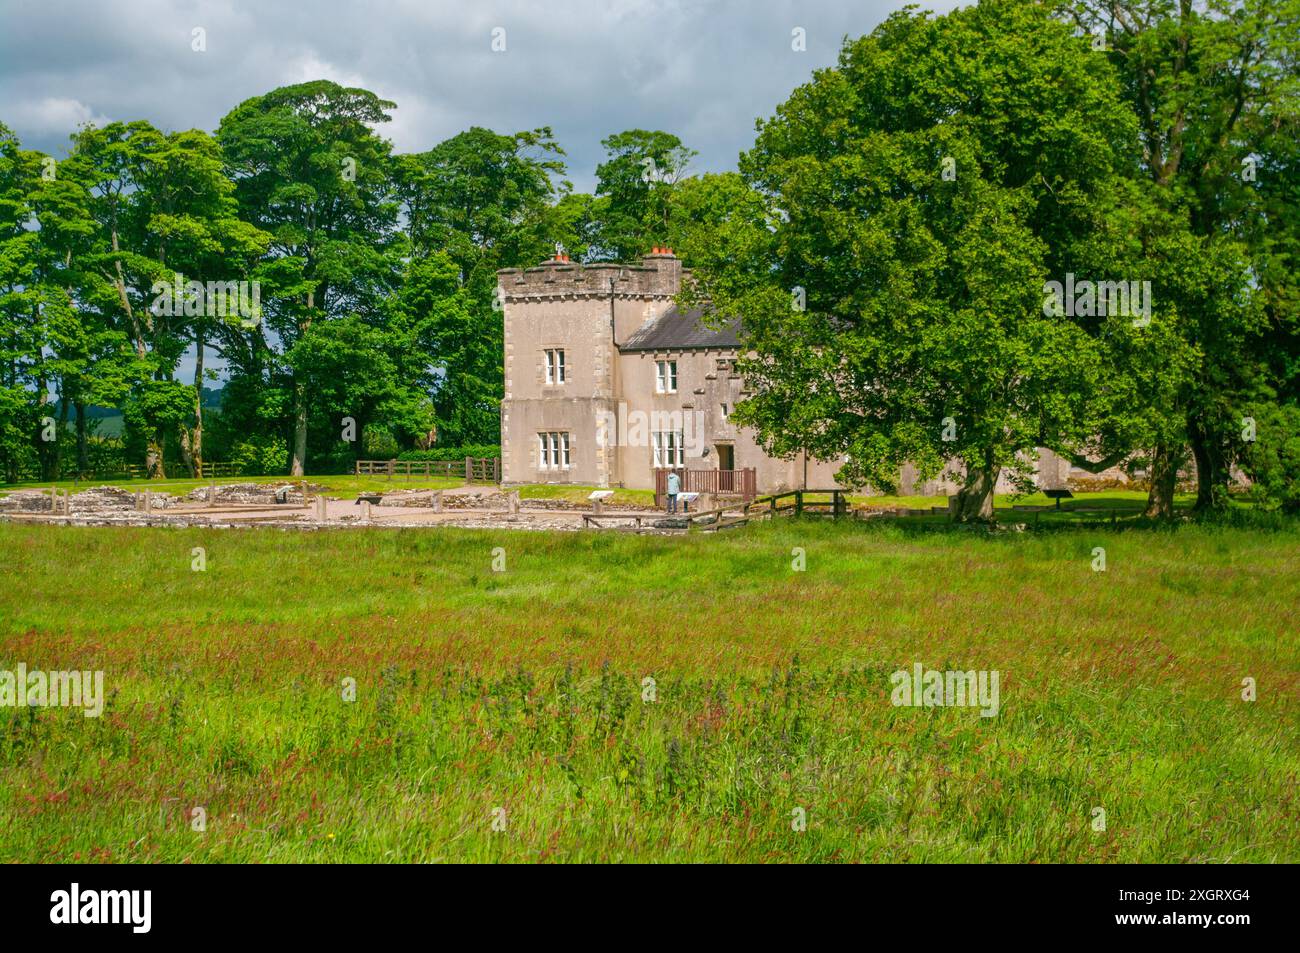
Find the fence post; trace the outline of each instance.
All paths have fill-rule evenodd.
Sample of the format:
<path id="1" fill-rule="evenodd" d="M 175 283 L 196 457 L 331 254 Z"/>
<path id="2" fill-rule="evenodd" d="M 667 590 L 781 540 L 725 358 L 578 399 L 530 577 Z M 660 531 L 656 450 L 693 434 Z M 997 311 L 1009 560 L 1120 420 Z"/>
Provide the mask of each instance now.
<path id="1" fill-rule="evenodd" d="M 801 516 L 803 507 L 803 494 L 801 490 L 795 492 L 796 500 L 796 516 Z"/>
<path id="2" fill-rule="evenodd" d="M 501 457 L 493 457 L 493 482 L 500 485 L 501 475 Z"/>
<path id="3" fill-rule="evenodd" d="M 473 483 L 473 458 L 467 456 L 465 459 L 465 483 Z"/>

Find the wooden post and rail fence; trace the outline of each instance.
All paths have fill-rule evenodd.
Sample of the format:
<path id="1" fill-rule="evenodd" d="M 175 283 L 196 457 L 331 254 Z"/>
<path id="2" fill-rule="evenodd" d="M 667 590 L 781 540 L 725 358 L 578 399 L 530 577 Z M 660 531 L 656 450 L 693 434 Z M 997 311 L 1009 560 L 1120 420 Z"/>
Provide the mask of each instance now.
<path id="1" fill-rule="evenodd" d="M 376 475 L 409 479 L 419 476 L 445 476 L 459 478 L 471 483 L 500 483 L 501 462 L 499 457 L 489 458 L 467 458 L 444 461 L 365 460 L 355 461 L 354 475 Z M 242 467 L 234 462 L 196 462 L 193 474 L 179 462 L 169 462 L 164 469 L 173 478 L 210 480 L 243 476 Z M 132 481 L 149 479 L 148 468 L 142 464 L 122 464 L 74 474 L 62 478 L 80 482 L 90 482 L 96 480 L 124 479 Z M 39 482 L 38 475 L 21 473 L 19 482 Z"/>
<path id="2" fill-rule="evenodd" d="M 441 476 L 461 478 L 468 483 L 499 483 L 501 474 L 500 458 L 479 458 L 467 457 L 463 459 L 441 461 L 427 460 L 357 460 L 355 467 L 355 475 L 372 475 L 387 476 L 390 480 L 398 476 L 406 478 Z"/>
<path id="3" fill-rule="evenodd" d="M 54 479 L 88 483 L 98 480 L 116 480 L 123 479 L 133 481 L 150 479 L 147 465 L 123 463 L 61 474 Z M 169 461 L 164 464 L 164 471 L 173 479 L 205 479 L 243 476 L 242 466 L 228 462 L 196 462 L 192 473 L 186 465 L 178 461 Z M 44 482 L 38 473 L 19 472 L 19 482 Z"/>

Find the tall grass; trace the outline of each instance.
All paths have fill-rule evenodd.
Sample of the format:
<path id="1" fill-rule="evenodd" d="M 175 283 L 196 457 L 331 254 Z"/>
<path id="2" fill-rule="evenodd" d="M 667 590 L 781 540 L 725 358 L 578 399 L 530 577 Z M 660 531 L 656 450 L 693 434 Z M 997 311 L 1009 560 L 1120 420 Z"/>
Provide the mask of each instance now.
<path id="1" fill-rule="evenodd" d="M 730 861 L 1295 861 L 1300 858 L 1297 777 L 1300 772 L 1300 533 L 1289 523 L 1268 531 L 1212 524 L 1162 532 L 1073 526 L 1055 532 L 986 534 L 784 520 L 716 536 L 672 538 L 420 529 L 312 533 L 0 525 L 0 669 L 103 669 L 111 700 L 100 719 L 65 709 L 0 709 L 0 859 L 148 861 L 549 860 Z M 929 668 L 1000 671 L 1001 710 L 893 707 L 889 674 L 918 662 Z M 207 830 L 196 832 L 185 812 L 203 806 Z M 193 547 L 205 548 L 207 571 L 192 571 Z M 1258 684 L 1258 700 L 1241 700 L 1245 677 Z M 1106 572 L 1093 572 L 1096 548 L 1105 548 Z M 344 701 L 346 679 L 356 679 L 356 701 Z"/>

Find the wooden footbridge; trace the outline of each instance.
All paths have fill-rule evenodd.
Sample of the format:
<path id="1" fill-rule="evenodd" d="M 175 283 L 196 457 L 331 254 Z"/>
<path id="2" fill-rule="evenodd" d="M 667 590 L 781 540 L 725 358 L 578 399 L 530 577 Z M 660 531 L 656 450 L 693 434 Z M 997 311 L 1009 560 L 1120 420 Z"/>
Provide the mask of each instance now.
<path id="1" fill-rule="evenodd" d="M 693 513 L 664 514 L 603 512 L 583 514 L 584 528 L 613 529 L 670 529 L 711 532 L 744 525 L 753 520 L 770 519 L 779 515 L 794 516 L 820 516 L 839 518 L 849 515 L 848 491 L 841 489 L 800 489 L 736 502 L 712 509 Z"/>

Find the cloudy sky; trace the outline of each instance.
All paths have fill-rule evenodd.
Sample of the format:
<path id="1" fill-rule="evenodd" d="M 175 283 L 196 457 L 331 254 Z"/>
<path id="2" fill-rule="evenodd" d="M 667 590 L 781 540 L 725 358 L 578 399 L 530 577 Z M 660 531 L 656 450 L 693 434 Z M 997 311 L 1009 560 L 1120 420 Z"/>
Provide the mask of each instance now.
<path id="1" fill-rule="evenodd" d="M 603 136 L 632 127 L 673 131 L 699 153 L 694 172 L 733 169 L 738 153 L 752 144 L 754 119 L 766 116 L 817 68 L 833 64 L 842 38 L 867 33 L 902 0 L 585 0 L 352 0 L 4 0 L 0 5 L 0 121 L 13 128 L 26 146 L 63 156 L 70 133 L 82 122 L 146 119 L 166 130 L 196 127 L 211 130 L 239 101 L 283 85 L 321 78 L 369 89 L 398 104 L 385 131 L 399 152 L 422 151 L 475 124 L 504 133 L 550 125 L 568 154 L 570 178 L 579 190 L 592 189 Z M 804 30 L 806 51 L 792 50 L 792 30 Z M 492 51 L 495 29 L 504 29 L 505 52 Z M 203 30 L 206 50 L 196 51 L 195 29 Z M 943 11 L 956 5 L 948 0 L 925 4 Z"/>
<path id="2" fill-rule="evenodd" d="M 504 133 L 550 125 L 566 154 L 570 179 L 578 190 L 592 191 L 603 137 L 629 128 L 660 129 L 676 134 L 699 153 L 691 172 L 734 170 L 738 154 L 753 144 L 755 118 L 765 117 L 816 69 L 834 64 L 843 37 L 866 34 L 906 0 L 902 0 L 376 0 L 0 0 L 0 121 L 15 131 L 25 146 L 63 157 L 70 133 L 81 123 L 145 119 L 167 131 L 197 127 L 211 131 L 238 102 L 281 86 L 321 78 L 368 89 L 398 105 L 384 131 L 399 152 L 419 152 L 476 124 Z M 194 357 L 187 353 L 177 371 L 182 380 L 192 379 Z M 953 0 L 934 0 L 921 6 L 944 12 L 957 4 Z M 220 371 L 223 362 L 209 354 L 206 365 Z M 795 50 L 794 31 L 801 29 L 803 50 Z"/>

